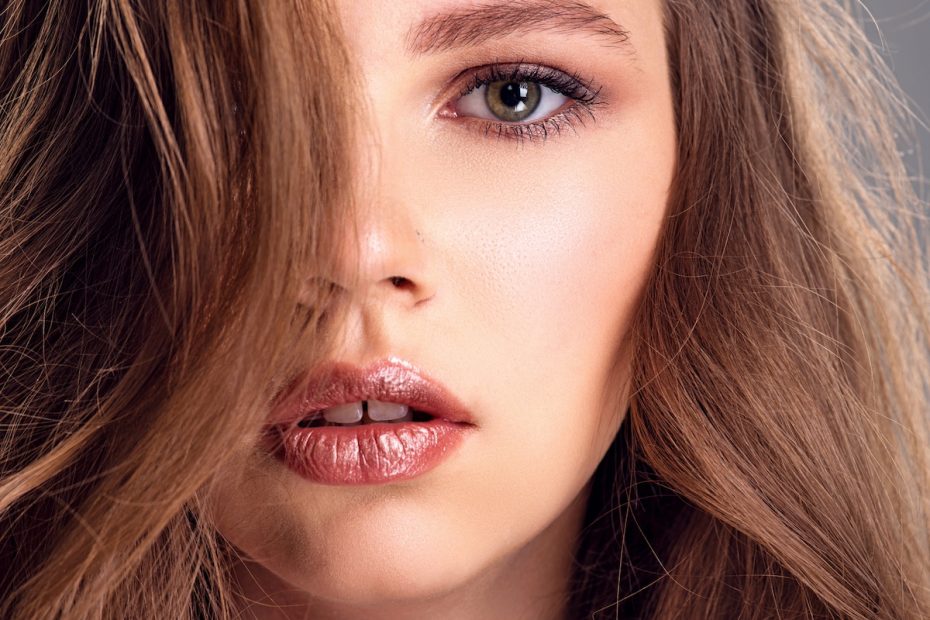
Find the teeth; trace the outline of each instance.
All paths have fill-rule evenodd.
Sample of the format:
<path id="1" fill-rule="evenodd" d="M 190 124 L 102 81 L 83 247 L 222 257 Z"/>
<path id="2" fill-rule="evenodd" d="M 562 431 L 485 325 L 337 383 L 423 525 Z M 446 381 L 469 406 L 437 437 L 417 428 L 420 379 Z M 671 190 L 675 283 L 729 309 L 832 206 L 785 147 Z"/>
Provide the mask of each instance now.
<path id="1" fill-rule="evenodd" d="M 362 402 L 353 402 L 328 408 L 323 411 L 323 416 L 326 421 L 333 423 L 349 424 L 360 422 L 363 416 L 362 406 Z"/>
<path id="2" fill-rule="evenodd" d="M 376 400 L 370 400 L 362 402 L 347 403 L 322 410 L 322 416 L 325 421 L 333 424 L 354 425 L 376 422 L 401 422 L 413 420 L 413 413 L 409 406 L 396 403 L 385 402 Z M 363 415 L 366 410 L 363 404 L 367 404 L 367 416 Z"/>
<path id="3" fill-rule="evenodd" d="M 412 419 L 409 406 L 393 403 L 384 402 L 376 400 L 368 400 L 368 410 L 367 408 L 368 417 L 373 421 L 386 421 L 397 420 L 408 417 Z"/>

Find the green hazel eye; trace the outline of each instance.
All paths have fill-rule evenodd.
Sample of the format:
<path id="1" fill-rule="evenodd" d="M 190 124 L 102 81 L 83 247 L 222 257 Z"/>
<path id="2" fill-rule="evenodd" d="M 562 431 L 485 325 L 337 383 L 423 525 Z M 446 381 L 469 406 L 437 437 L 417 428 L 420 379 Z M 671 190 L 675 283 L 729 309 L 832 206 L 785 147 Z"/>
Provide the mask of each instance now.
<path id="1" fill-rule="evenodd" d="M 502 121 L 511 122 L 517 122 L 523 120 L 532 114 L 538 106 L 541 99 L 541 84 L 530 82 L 506 81 L 493 81 L 487 85 L 485 92 L 485 100 L 488 107 L 493 114 Z"/>

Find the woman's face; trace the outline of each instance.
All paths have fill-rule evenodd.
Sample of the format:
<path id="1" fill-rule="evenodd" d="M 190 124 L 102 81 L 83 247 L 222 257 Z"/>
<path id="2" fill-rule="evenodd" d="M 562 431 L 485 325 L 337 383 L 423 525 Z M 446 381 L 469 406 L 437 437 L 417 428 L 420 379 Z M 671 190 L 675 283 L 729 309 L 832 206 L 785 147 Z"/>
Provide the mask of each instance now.
<path id="1" fill-rule="evenodd" d="M 619 429 L 628 400 L 628 355 L 623 342 L 652 262 L 675 164 L 676 137 L 660 1 L 617 0 L 584 2 L 467 0 L 338 0 L 336 4 L 362 75 L 357 99 L 345 103 L 363 109 L 368 129 L 358 143 L 361 215 L 350 245 L 361 268 L 361 283 L 351 291 L 351 311 L 337 361 L 361 366 L 395 357 L 419 367 L 444 385 L 469 411 L 476 427 L 433 469 L 405 480 L 372 484 L 327 484 L 304 478 L 259 446 L 242 447 L 241 470 L 224 472 L 210 498 L 220 532 L 249 558 L 254 580 L 266 591 L 287 587 L 302 593 L 291 598 L 319 610 L 412 609 L 427 601 L 439 607 L 468 592 L 479 598 L 505 586 L 515 592 L 529 583 L 558 583 L 567 578 L 573 541 L 581 524 L 590 477 Z M 402 287 L 390 282 L 396 275 L 406 279 Z"/>

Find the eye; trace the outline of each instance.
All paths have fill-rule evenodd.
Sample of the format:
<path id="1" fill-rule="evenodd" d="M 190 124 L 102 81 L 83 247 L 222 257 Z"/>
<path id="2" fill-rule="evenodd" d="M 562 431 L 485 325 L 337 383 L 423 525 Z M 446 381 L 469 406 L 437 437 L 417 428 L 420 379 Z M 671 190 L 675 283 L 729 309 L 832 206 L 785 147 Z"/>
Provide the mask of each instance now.
<path id="1" fill-rule="evenodd" d="M 526 122 L 544 118 L 563 107 L 570 98 L 538 82 L 509 80 L 496 80 L 476 88 L 456 102 L 453 109 L 457 115 L 509 122 Z"/>
<path id="2" fill-rule="evenodd" d="M 526 139 L 547 138 L 552 132 L 561 133 L 562 128 L 572 128 L 596 117 L 592 109 L 604 103 L 599 96 L 599 90 L 587 80 L 551 67 L 527 65 L 521 62 L 509 65 L 495 64 L 471 69 L 471 76 L 456 98 L 449 102 L 441 114 L 445 117 L 470 119 L 467 125 L 482 128 L 486 136 L 494 133 L 501 138 Z"/>

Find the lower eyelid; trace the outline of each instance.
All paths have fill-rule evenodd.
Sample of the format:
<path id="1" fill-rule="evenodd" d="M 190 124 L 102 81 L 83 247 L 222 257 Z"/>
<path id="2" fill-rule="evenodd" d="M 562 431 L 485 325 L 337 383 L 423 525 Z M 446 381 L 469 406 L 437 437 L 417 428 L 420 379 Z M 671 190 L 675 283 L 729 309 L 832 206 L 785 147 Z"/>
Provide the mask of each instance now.
<path id="1" fill-rule="evenodd" d="M 543 119 L 526 123 L 512 123 L 492 121 L 474 117 L 463 117 L 467 131 L 477 134 L 482 139 L 493 138 L 514 141 L 520 143 L 527 141 L 544 141 L 570 131 L 578 133 L 577 129 L 597 119 L 591 109 L 599 102 L 581 103 L 570 99 L 568 105 Z"/>

